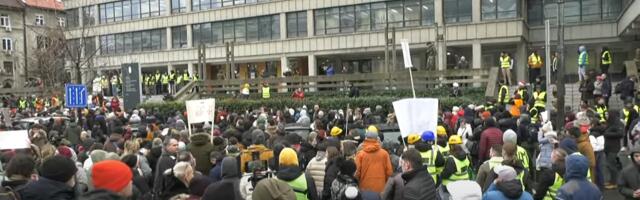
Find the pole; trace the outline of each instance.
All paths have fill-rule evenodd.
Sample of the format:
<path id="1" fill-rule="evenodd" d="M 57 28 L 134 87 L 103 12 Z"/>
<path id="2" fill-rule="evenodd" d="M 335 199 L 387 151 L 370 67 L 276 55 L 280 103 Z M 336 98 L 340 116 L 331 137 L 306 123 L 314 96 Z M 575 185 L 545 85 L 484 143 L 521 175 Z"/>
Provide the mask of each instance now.
<path id="1" fill-rule="evenodd" d="M 549 89 L 551 88 L 551 62 L 550 43 L 550 35 L 551 37 L 550 28 L 550 22 L 549 20 L 545 20 L 545 56 L 547 61 L 545 67 L 546 75 L 546 88 Z M 552 101 L 546 101 L 546 105 L 545 105 L 547 112 L 547 118 L 545 119 L 551 120 L 551 113 L 550 111 L 552 107 L 551 102 Z M 558 98 L 557 94 L 555 97 Z"/>
<path id="2" fill-rule="evenodd" d="M 385 50 L 384 54 L 385 58 L 384 63 L 384 72 L 386 73 L 388 72 L 389 64 L 389 32 L 388 23 L 387 26 L 385 28 Z"/>
<path id="3" fill-rule="evenodd" d="M 557 123 L 558 127 L 563 127 L 564 117 L 565 114 L 564 109 L 565 82 L 564 77 L 565 79 L 565 61 L 564 38 L 564 0 L 558 0 L 558 48 L 557 50 L 559 54 L 558 68 L 557 81 L 557 96 L 559 97 L 557 100 L 557 114 L 556 112 L 557 119 Z"/>
<path id="4" fill-rule="evenodd" d="M 416 94 L 415 90 L 413 77 L 412 73 L 412 69 L 410 68 L 409 67 L 409 71 L 411 82 L 410 80 L 411 84 L 411 86 L 414 100 L 416 98 Z"/>
<path id="5" fill-rule="evenodd" d="M 395 71 L 396 65 L 396 46 L 396 31 L 395 27 L 392 27 L 392 41 L 391 45 L 393 45 L 392 48 L 392 54 L 391 69 L 394 69 Z M 391 70 L 387 71 L 390 72 Z"/>
<path id="6" fill-rule="evenodd" d="M 348 118 L 349 114 L 348 116 L 349 112 L 348 111 L 350 107 L 350 104 L 347 104 L 347 110 L 345 112 L 345 128 L 346 134 L 345 134 L 346 136 L 349 132 L 348 126 L 349 122 L 349 116 Z"/>

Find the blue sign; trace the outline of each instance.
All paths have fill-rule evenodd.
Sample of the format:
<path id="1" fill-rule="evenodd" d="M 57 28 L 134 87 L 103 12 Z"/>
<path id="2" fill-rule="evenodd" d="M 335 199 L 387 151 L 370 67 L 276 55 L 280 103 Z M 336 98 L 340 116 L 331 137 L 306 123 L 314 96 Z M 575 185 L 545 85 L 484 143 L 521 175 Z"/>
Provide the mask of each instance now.
<path id="1" fill-rule="evenodd" d="M 86 86 L 77 84 L 68 84 L 66 85 L 65 86 L 65 106 L 69 108 L 83 108 L 87 107 L 88 95 Z"/>

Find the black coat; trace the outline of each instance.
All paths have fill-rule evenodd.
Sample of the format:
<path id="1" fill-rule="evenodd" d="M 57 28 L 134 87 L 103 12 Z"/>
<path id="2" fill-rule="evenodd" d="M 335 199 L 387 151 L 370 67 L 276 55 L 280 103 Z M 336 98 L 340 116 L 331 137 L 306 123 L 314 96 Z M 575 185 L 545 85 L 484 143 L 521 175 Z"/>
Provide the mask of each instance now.
<path id="1" fill-rule="evenodd" d="M 436 195 L 435 184 L 432 177 L 427 171 L 425 165 L 406 173 L 402 174 L 405 184 L 403 192 L 403 199 L 408 200 L 436 199 Z"/>
<path id="2" fill-rule="evenodd" d="M 640 189 L 640 167 L 632 158 L 631 164 L 625 167 L 617 180 L 617 184 L 619 189 L 620 194 L 624 196 L 628 200 L 636 199 L 633 196 L 634 191 Z M 640 153 L 640 147 L 634 147 L 631 152 L 631 156 L 636 153 Z"/>
<path id="3" fill-rule="evenodd" d="M 18 194 L 20 195 L 21 199 L 36 200 L 71 200 L 75 199 L 75 192 L 73 188 L 69 186 L 62 182 L 55 181 L 42 177 L 37 181 L 28 183 L 22 190 L 18 190 Z"/>
<path id="4" fill-rule="evenodd" d="M 607 152 L 611 153 L 615 153 L 619 152 L 621 147 L 620 142 L 620 141 L 624 136 L 624 124 L 618 120 L 610 120 L 609 119 L 607 128 L 605 130 L 603 135 L 605 139 L 605 144 L 604 151 Z"/>
<path id="5" fill-rule="evenodd" d="M 333 181 L 337 178 L 339 171 L 335 157 L 334 159 L 327 161 L 325 171 L 324 185 L 323 188 L 322 195 L 321 199 L 326 200 L 330 200 L 331 196 L 331 186 Z"/>
<path id="6" fill-rule="evenodd" d="M 618 84 L 621 86 L 617 86 L 616 89 L 619 87 L 619 91 L 615 91 L 615 92 L 620 94 L 620 98 L 623 100 L 634 96 L 635 84 L 633 81 L 628 78 L 625 79 Z"/>
<path id="7" fill-rule="evenodd" d="M 176 162 L 176 157 L 165 152 L 159 158 L 155 168 L 154 175 L 153 192 L 158 194 L 161 193 L 165 192 L 167 188 L 163 188 L 167 185 L 166 182 L 170 180 L 164 180 L 168 178 L 168 177 L 162 174 L 168 169 L 172 169 Z M 179 185 L 183 185 L 185 184 L 181 184 Z"/>

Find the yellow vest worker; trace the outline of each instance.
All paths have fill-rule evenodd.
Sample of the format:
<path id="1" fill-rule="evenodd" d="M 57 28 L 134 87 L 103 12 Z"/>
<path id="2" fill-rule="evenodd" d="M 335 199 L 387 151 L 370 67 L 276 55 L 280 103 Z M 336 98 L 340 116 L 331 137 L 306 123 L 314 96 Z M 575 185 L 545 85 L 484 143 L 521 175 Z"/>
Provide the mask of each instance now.
<path id="1" fill-rule="evenodd" d="M 262 89 L 262 98 L 265 99 L 269 99 L 270 97 L 270 88 L 267 86 L 263 86 Z"/>
<path id="2" fill-rule="evenodd" d="M 511 60 L 510 62 L 511 58 L 507 55 L 500 57 L 501 68 L 507 68 L 507 69 L 511 67 Z"/>
<path id="3" fill-rule="evenodd" d="M 539 55 L 533 53 L 529 56 L 528 60 L 529 58 L 528 62 L 531 68 L 537 69 L 542 67 L 542 60 Z"/>
<path id="4" fill-rule="evenodd" d="M 498 103 L 504 105 L 508 103 L 510 99 L 509 93 L 509 89 L 507 85 L 502 85 L 499 90 L 498 97 Z"/>
<path id="5" fill-rule="evenodd" d="M 602 55 L 601 63 L 604 65 L 610 65 L 612 62 L 612 58 L 609 50 L 607 50 L 603 52 Z"/>
<path id="6" fill-rule="evenodd" d="M 541 91 L 539 92 L 537 91 L 533 93 L 533 97 L 535 101 L 534 102 L 534 106 L 538 108 L 540 111 L 540 109 L 544 109 L 546 106 L 546 91 Z"/>

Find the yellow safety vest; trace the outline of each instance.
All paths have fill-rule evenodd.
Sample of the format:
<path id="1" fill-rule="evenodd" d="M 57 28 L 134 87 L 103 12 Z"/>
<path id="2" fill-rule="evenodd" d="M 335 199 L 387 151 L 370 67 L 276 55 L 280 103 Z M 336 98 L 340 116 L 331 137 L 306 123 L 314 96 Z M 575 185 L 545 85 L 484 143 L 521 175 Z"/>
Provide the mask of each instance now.
<path id="1" fill-rule="evenodd" d="M 502 68 L 510 68 L 511 66 L 510 60 L 511 60 L 509 56 L 502 56 L 504 57 L 500 57 L 501 67 Z"/>
<path id="2" fill-rule="evenodd" d="M 557 192 L 564 183 L 564 181 L 562 177 L 557 173 L 555 173 L 555 179 L 553 185 L 549 187 L 549 188 L 544 198 L 544 200 L 555 200 L 555 199 Z"/>
<path id="3" fill-rule="evenodd" d="M 578 61 L 578 65 L 587 65 L 589 64 L 588 53 L 586 51 L 579 53 Z"/>
<path id="4" fill-rule="evenodd" d="M 604 51 L 602 55 L 602 58 L 601 63 L 604 64 L 611 64 L 612 62 L 612 58 L 609 51 Z M 608 56 L 608 60 L 607 58 Z"/>
<path id="5" fill-rule="evenodd" d="M 102 88 L 108 88 L 109 86 L 108 87 L 109 83 L 109 82 L 106 78 L 102 78 L 104 79 L 101 79 L 101 84 Z"/>
<path id="6" fill-rule="evenodd" d="M 171 81 L 176 79 L 174 79 L 175 77 L 175 73 L 169 73 L 169 80 Z"/>
<path id="7" fill-rule="evenodd" d="M 444 179 L 442 184 L 445 186 L 450 182 L 458 181 L 463 180 L 469 180 L 469 176 L 468 172 L 469 166 L 469 161 L 466 157 L 462 162 L 453 156 L 450 157 L 454 160 L 456 167 L 456 172 L 449 177 L 448 179 Z"/>
<path id="8" fill-rule="evenodd" d="M 162 84 L 165 85 L 169 83 L 169 77 L 167 75 L 163 75 L 165 76 L 162 76 Z"/>
<path id="9" fill-rule="evenodd" d="M 194 75 L 193 78 L 194 81 L 198 81 L 198 76 L 196 75 Z"/>
<path id="10" fill-rule="evenodd" d="M 534 124 L 538 122 L 538 118 L 539 112 L 537 108 L 537 107 L 534 106 L 534 107 L 529 110 L 529 112 L 531 115 L 531 122 Z M 533 114 L 534 112 L 535 110 L 535 114 Z"/>
<path id="11" fill-rule="evenodd" d="M 177 76 L 176 83 L 179 84 L 182 82 L 182 76 Z"/>
<path id="12" fill-rule="evenodd" d="M 25 109 L 27 106 L 27 101 L 23 99 L 21 100 L 19 100 L 19 105 L 17 106 L 21 109 Z"/>
<path id="13" fill-rule="evenodd" d="M 624 108 L 623 111 L 625 123 L 629 123 L 629 116 L 630 112 L 626 109 L 628 108 Z M 637 105 L 636 106 L 635 104 L 633 109 L 637 112 L 638 112 L 639 108 Z"/>
<path id="14" fill-rule="evenodd" d="M 533 68 L 540 68 L 542 64 L 541 61 L 541 59 L 539 55 L 537 56 L 533 54 L 532 53 L 529 57 L 529 58 L 532 62 L 534 64 L 530 67 Z"/>
<path id="15" fill-rule="evenodd" d="M 183 81 L 188 81 L 189 79 L 189 77 L 187 73 L 184 73 L 182 77 Z"/>
<path id="16" fill-rule="evenodd" d="M 434 181 L 434 183 L 437 182 L 437 177 L 439 174 L 439 173 L 435 165 L 435 161 L 437 156 L 437 150 L 434 151 L 433 149 L 425 152 L 420 152 L 423 161 L 423 165 L 427 166 L 427 170 L 432 177 Z"/>
<path id="17" fill-rule="evenodd" d="M 535 98 L 534 107 L 536 107 L 545 108 L 545 104 L 546 92 L 544 91 L 540 92 L 534 92 L 533 94 L 534 100 Z"/>
<path id="18" fill-rule="evenodd" d="M 447 145 L 444 147 L 437 145 L 439 149 L 440 153 L 443 153 L 441 154 L 445 157 L 448 157 L 449 155 L 450 149 L 449 145 Z"/>
<path id="19" fill-rule="evenodd" d="M 596 105 L 596 111 L 599 115 L 600 122 L 606 122 L 607 117 L 608 119 L 607 112 L 607 107 L 603 105 L 604 106 L 600 106 Z"/>
<path id="20" fill-rule="evenodd" d="M 157 82 L 160 82 L 162 77 L 159 73 L 156 73 L 155 75 L 155 79 L 153 79 Z"/>
<path id="21" fill-rule="evenodd" d="M 268 87 L 262 87 L 262 98 L 265 99 L 269 99 L 270 97 L 270 88 Z"/>
<path id="22" fill-rule="evenodd" d="M 516 157 L 521 161 L 522 161 L 523 166 L 525 169 L 529 169 L 529 158 L 528 153 L 525 149 L 520 146 L 517 146 Z"/>
<path id="23" fill-rule="evenodd" d="M 285 181 L 293 190 L 295 194 L 296 198 L 296 200 L 305 200 L 309 199 L 307 197 L 308 190 L 307 185 L 307 181 L 304 173 L 299 176 L 299 177 L 292 181 L 286 182 L 288 181 Z"/>
<path id="24" fill-rule="evenodd" d="M 510 99 L 509 94 L 509 89 L 506 85 L 502 85 L 500 88 L 498 96 L 497 100 L 498 99 L 503 104 L 504 104 L 508 103 Z M 504 95 L 503 99 L 499 99 L 503 96 Z"/>

